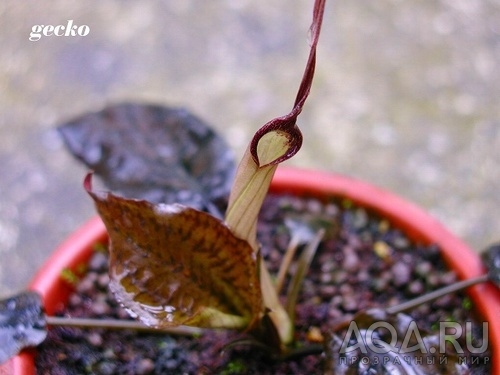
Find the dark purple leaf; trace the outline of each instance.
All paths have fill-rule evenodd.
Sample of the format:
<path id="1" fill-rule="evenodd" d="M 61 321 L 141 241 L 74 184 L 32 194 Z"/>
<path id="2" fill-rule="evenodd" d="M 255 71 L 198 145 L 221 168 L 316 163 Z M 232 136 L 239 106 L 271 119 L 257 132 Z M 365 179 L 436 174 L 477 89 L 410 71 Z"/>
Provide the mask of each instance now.
<path id="1" fill-rule="evenodd" d="M 497 287 L 500 287 L 500 243 L 497 243 L 488 247 L 482 254 L 482 260 L 484 264 L 487 269 L 489 278 Z"/>
<path id="2" fill-rule="evenodd" d="M 96 173 L 109 188 L 128 198 L 144 199 L 154 203 L 180 203 L 200 209 L 208 207 L 215 201 L 226 198 L 229 193 L 234 173 L 233 153 L 222 139 L 202 121 L 184 109 L 152 105 L 126 103 L 111 106 L 95 113 L 86 114 L 62 125 L 59 129 L 70 151 Z"/>
<path id="3" fill-rule="evenodd" d="M 41 297 L 36 292 L 24 292 L 17 295 L 0 301 L 0 363 L 4 362 L 24 348 L 36 346 L 44 340 L 47 334 L 46 328 L 45 317 L 42 307 Z"/>

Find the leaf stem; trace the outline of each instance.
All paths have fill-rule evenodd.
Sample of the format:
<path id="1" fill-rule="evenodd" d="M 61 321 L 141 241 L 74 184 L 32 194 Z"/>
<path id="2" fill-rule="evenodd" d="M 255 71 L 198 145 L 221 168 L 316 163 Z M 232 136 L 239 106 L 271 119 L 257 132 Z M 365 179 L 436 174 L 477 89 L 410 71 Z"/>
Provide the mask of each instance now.
<path id="1" fill-rule="evenodd" d="M 47 325 L 86 328 L 120 329 L 130 329 L 140 331 L 164 334 L 170 334 L 184 336 L 197 336 L 202 334 L 204 330 L 200 328 L 183 326 L 167 328 L 153 328 L 136 321 L 132 321 L 113 319 L 102 319 L 80 318 L 70 318 L 51 316 L 47 316 L 46 321 Z"/>
<path id="2" fill-rule="evenodd" d="M 286 306 L 285 308 L 291 320 L 294 321 L 295 312 L 295 308 L 300 289 L 302 287 L 303 281 L 310 267 L 313 258 L 326 231 L 322 228 L 320 228 L 312 240 L 306 247 L 301 255 L 297 265 L 297 269 L 290 283 L 287 293 Z"/>
<path id="3" fill-rule="evenodd" d="M 300 242 L 300 235 L 294 234 L 291 239 L 283 258 L 277 275 L 275 285 L 276 293 L 279 295 L 283 286 L 287 272 Z"/>
<path id="4" fill-rule="evenodd" d="M 414 299 L 410 300 L 394 306 L 389 307 L 385 309 L 386 313 L 391 314 L 396 314 L 416 307 L 425 303 L 427 303 L 443 296 L 460 290 L 474 285 L 480 283 L 487 282 L 489 279 L 488 273 L 480 276 L 473 278 L 457 282 L 423 295 Z"/>

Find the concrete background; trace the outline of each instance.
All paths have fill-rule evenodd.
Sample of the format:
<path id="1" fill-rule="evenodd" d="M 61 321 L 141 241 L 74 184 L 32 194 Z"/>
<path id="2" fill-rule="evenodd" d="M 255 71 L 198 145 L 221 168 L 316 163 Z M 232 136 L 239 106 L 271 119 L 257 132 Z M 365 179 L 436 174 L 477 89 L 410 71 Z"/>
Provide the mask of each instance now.
<path id="1" fill-rule="evenodd" d="M 311 18 L 312 0 L 171 0 L 167 1 L 97 0 L 2 0 L 0 8 L 0 297 L 21 290 L 57 244 L 95 212 L 81 185 L 85 170 L 67 153 L 53 128 L 60 122 L 87 111 L 95 111 L 106 104 L 125 100 L 144 101 L 185 106 L 223 132 L 239 156 L 256 129 L 269 120 L 290 110 L 308 54 L 308 29 Z M 319 46 L 317 73 L 310 98 L 299 120 L 306 140 L 301 152 L 287 164 L 332 171 L 363 179 L 390 190 L 422 206 L 477 250 L 500 238 L 500 115 L 500 2 L 496 0 L 339 0 L 329 1 Z M 66 24 L 68 20 L 91 27 L 86 37 L 44 37 L 35 43 L 28 40 L 32 25 Z"/>

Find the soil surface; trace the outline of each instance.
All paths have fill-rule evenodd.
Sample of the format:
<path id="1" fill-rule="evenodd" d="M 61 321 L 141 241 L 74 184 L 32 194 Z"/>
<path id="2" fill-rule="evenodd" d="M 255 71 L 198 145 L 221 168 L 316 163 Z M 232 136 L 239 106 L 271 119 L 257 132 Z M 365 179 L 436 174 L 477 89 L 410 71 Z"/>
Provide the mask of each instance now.
<path id="1" fill-rule="evenodd" d="M 457 276 L 442 263 L 438 247 L 412 243 L 388 222 L 370 215 L 363 209 L 352 206 L 350 202 L 321 202 L 317 200 L 270 196 L 262 211 L 258 231 L 264 258 L 272 275 L 277 273 L 283 254 L 290 242 L 291 234 L 307 236 L 320 227 L 326 228 L 326 234 L 318 249 L 302 287 L 295 310 L 295 323 L 297 348 L 311 347 L 320 348 L 334 325 L 351 317 L 362 309 L 392 305 L 454 282 Z M 129 330 L 78 329 L 57 327 L 50 330 L 47 340 L 39 347 L 36 363 L 38 374 L 320 374 L 324 372 L 325 356 L 315 352 L 285 361 L 272 360 L 266 351 L 255 347 L 243 346 L 225 347 L 230 341 L 243 337 L 238 333 L 208 331 L 199 337 L 177 337 L 156 333 L 139 333 Z M 57 315 L 72 317 L 109 317 L 129 320 L 128 314 L 115 302 L 108 290 L 107 257 L 105 251 L 96 251 L 89 264 L 86 276 L 78 282 L 65 310 Z M 473 327 L 481 327 L 471 312 L 472 302 L 463 294 L 457 293 L 407 312 L 417 324 L 420 331 L 434 331 L 439 321 L 474 322 Z M 489 353 L 483 353 L 480 358 L 468 357 L 472 374 L 489 374 L 487 360 Z M 296 263 L 291 264 L 290 273 L 296 269 Z M 473 336 L 481 335 L 474 331 Z"/>

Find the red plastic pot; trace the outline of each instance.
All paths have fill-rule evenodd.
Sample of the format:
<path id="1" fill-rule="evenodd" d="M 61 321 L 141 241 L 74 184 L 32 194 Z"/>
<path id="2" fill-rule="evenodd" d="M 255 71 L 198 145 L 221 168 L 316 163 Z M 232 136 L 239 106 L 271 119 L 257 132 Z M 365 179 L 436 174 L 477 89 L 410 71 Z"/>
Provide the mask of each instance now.
<path id="1" fill-rule="evenodd" d="M 370 211 L 388 219 L 393 225 L 403 231 L 412 240 L 427 244 L 434 243 L 442 249 L 443 257 L 450 268 L 455 270 L 460 279 L 476 277 L 485 272 L 479 256 L 460 240 L 452 234 L 435 219 L 416 206 L 388 192 L 363 182 L 346 177 L 326 173 L 288 168 L 282 168 L 277 171 L 271 186 L 271 192 L 321 197 L 327 198 L 332 197 L 346 198 Z M 100 219 L 96 217 L 88 222 L 65 241 L 55 252 L 35 277 L 29 287 L 42 295 L 47 313 L 51 314 L 65 303 L 72 289 L 60 278 L 61 270 L 66 268 L 75 269 L 90 258 L 94 244 L 107 241 L 107 234 L 104 226 Z M 492 285 L 488 283 L 472 287 L 467 290 L 483 320 L 489 322 L 489 345 L 492 351 L 492 374 L 500 374 L 500 292 Z M 34 350 L 23 352 L 3 367 L 12 374 L 34 375 Z"/>

